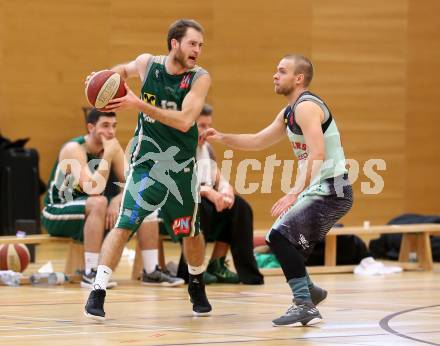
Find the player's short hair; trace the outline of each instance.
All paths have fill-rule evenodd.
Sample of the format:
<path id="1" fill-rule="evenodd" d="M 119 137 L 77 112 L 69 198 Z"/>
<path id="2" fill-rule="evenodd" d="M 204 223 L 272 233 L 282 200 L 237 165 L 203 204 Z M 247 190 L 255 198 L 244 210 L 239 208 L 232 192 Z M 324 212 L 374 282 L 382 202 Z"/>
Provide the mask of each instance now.
<path id="1" fill-rule="evenodd" d="M 206 103 L 205 103 L 201 111 L 200 116 L 212 116 L 213 111 L 213 107 L 210 105 Z"/>
<path id="2" fill-rule="evenodd" d="M 294 60 L 295 66 L 294 74 L 303 74 L 304 76 L 304 86 L 307 87 L 311 82 L 313 78 L 313 66 L 310 60 L 306 57 L 302 55 L 298 54 L 288 54 L 283 58 Z"/>
<path id="3" fill-rule="evenodd" d="M 96 124 L 101 116 L 111 117 L 115 117 L 116 115 L 116 113 L 112 112 L 102 112 L 96 109 L 97 108 L 92 108 L 86 115 L 86 123 L 96 125 Z"/>
<path id="4" fill-rule="evenodd" d="M 185 36 L 188 28 L 192 28 L 199 32 L 203 34 L 204 31 L 202 26 L 196 21 L 191 19 L 179 19 L 170 25 L 167 37 L 167 42 L 168 50 L 171 51 L 171 43 L 172 39 L 176 39 L 180 44 L 182 38 Z"/>

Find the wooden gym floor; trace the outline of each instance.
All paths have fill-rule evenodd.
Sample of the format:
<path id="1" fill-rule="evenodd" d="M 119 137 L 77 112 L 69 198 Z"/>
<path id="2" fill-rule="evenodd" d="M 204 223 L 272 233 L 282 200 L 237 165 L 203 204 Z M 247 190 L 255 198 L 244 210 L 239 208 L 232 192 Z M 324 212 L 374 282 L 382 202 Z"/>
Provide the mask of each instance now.
<path id="1" fill-rule="evenodd" d="M 123 258 L 114 276 L 119 282 L 119 287 L 108 292 L 106 303 L 107 320 L 103 323 L 94 323 L 83 317 L 83 306 L 89 292 L 75 284 L 47 287 L 33 287 L 25 285 L 16 288 L 0 286 L 0 345 L 185 345 L 223 344 L 232 345 L 440 345 L 440 285 L 438 264 L 433 272 L 408 272 L 381 277 L 360 277 L 350 274 L 313 275 L 312 280 L 329 291 L 328 299 L 319 307 L 325 322 L 312 327 L 302 328 L 273 328 L 270 321 L 284 312 L 290 304 L 290 291 L 281 277 L 266 277 L 266 284 L 262 286 L 230 285 L 209 285 L 207 291 L 214 310 L 210 317 L 192 317 L 190 304 L 187 297 L 186 286 L 179 288 L 150 288 L 129 280 L 130 268 L 127 258 Z M 56 270 L 63 269 L 64 245 L 49 244 L 40 246 L 37 252 L 37 263 L 30 266 L 26 273 L 30 273 L 51 258 Z M 166 243 L 167 260 L 176 260 L 178 251 L 176 245 Z"/>

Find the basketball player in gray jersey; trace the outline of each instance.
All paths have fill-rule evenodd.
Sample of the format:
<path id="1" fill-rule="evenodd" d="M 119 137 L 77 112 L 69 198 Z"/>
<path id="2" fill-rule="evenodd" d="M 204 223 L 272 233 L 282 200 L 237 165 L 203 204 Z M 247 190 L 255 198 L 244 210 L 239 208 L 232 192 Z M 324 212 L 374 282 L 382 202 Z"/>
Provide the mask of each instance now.
<path id="1" fill-rule="evenodd" d="M 322 240 L 334 224 L 349 211 L 352 205 L 352 190 L 348 180 L 344 152 L 341 144 L 340 135 L 334 119 L 328 107 L 318 96 L 311 93 L 308 88 L 313 76 L 313 67 L 309 59 L 303 56 L 290 54 L 281 59 L 274 76 L 275 92 L 285 96 L 289 102 L 286 108 L 282 109 L 271 124 L 256 134 L 224 134 L 209 128 L 203 135 L 209 140 L 217 141 L 234 148 L 242 150 L 261 150 L 278 143 L 286 132 L 298 162 L 299 172 L 293 189 L 273 205 L 271 212 L 277 219 L 266 236 L 266 240 L 279 261 L 287 281 L 293 292 L 294 303 L 285 314 L 273 321 L 273 326 L 302 326 L 318 323 L 323 319 L 315 306 L 327 297 L 327 292 L 312 283 L 306 271 L 305 263 L 316 243 Z"/>

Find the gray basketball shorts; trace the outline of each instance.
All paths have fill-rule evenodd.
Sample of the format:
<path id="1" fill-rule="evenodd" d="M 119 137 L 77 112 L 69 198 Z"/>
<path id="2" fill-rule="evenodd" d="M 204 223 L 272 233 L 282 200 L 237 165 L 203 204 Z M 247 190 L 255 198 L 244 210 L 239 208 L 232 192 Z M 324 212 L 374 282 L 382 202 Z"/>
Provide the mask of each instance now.
<path id="1" fill-rule="evenodd" d="M 348 180 L 339 178 L 341 177 L 327 179 L 318 185 L 311 186 L 301 193 L 296 202 L 285 213 L 281 215 L 273 225 L 266 237 L 268 240 L 270 232 L 279 232 L 302 253 L 303 256 L 307 259 L 316 244 L 324 239 L 329 230 L 351 209 L 353 202 L 353 194 L 351 185 L 340 183 Z M 349 179 L 346 175 L 342 177 Z"/>

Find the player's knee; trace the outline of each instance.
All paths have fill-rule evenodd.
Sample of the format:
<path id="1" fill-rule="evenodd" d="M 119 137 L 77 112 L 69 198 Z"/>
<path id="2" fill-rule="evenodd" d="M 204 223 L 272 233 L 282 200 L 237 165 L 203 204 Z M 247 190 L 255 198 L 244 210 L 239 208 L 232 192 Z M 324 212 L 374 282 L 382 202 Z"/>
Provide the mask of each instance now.
<path id="1" fill-rule="evenodd" d="M 291 247 L 291 245 L 285 236 L 278 231 L 273 229 L 268 233 L 266 237 L 266 241 L 272 252 L 276 254 L 280 252 L 284 252 L 285 251 Z"/>
<path id="2" fill-rule="evenodd" d="M 275 245 L 280 242 L 282 235 L 278 232 L 273 229 L 269 232 L 268 232 L 265 239 L 268 246 L 271 247 L 274 245 Z"/>
<path id="3" fill-rule="evenodd" d="M 87 199 L 86 206 L 86 210 L 88 213 L 93 212 L 98 213 L 105 214 L 108 204 L 107 198 L 103 196 L 91 196 Z"/>
<path id="4" fill-rule="evenodd" d="M 128 239 L 132 233 L 130 230 L 121 228 L 115 228 L 111 231 L 117 238 L 122 239 L 124 239 L 124 241 L 128 240 Z"/>

